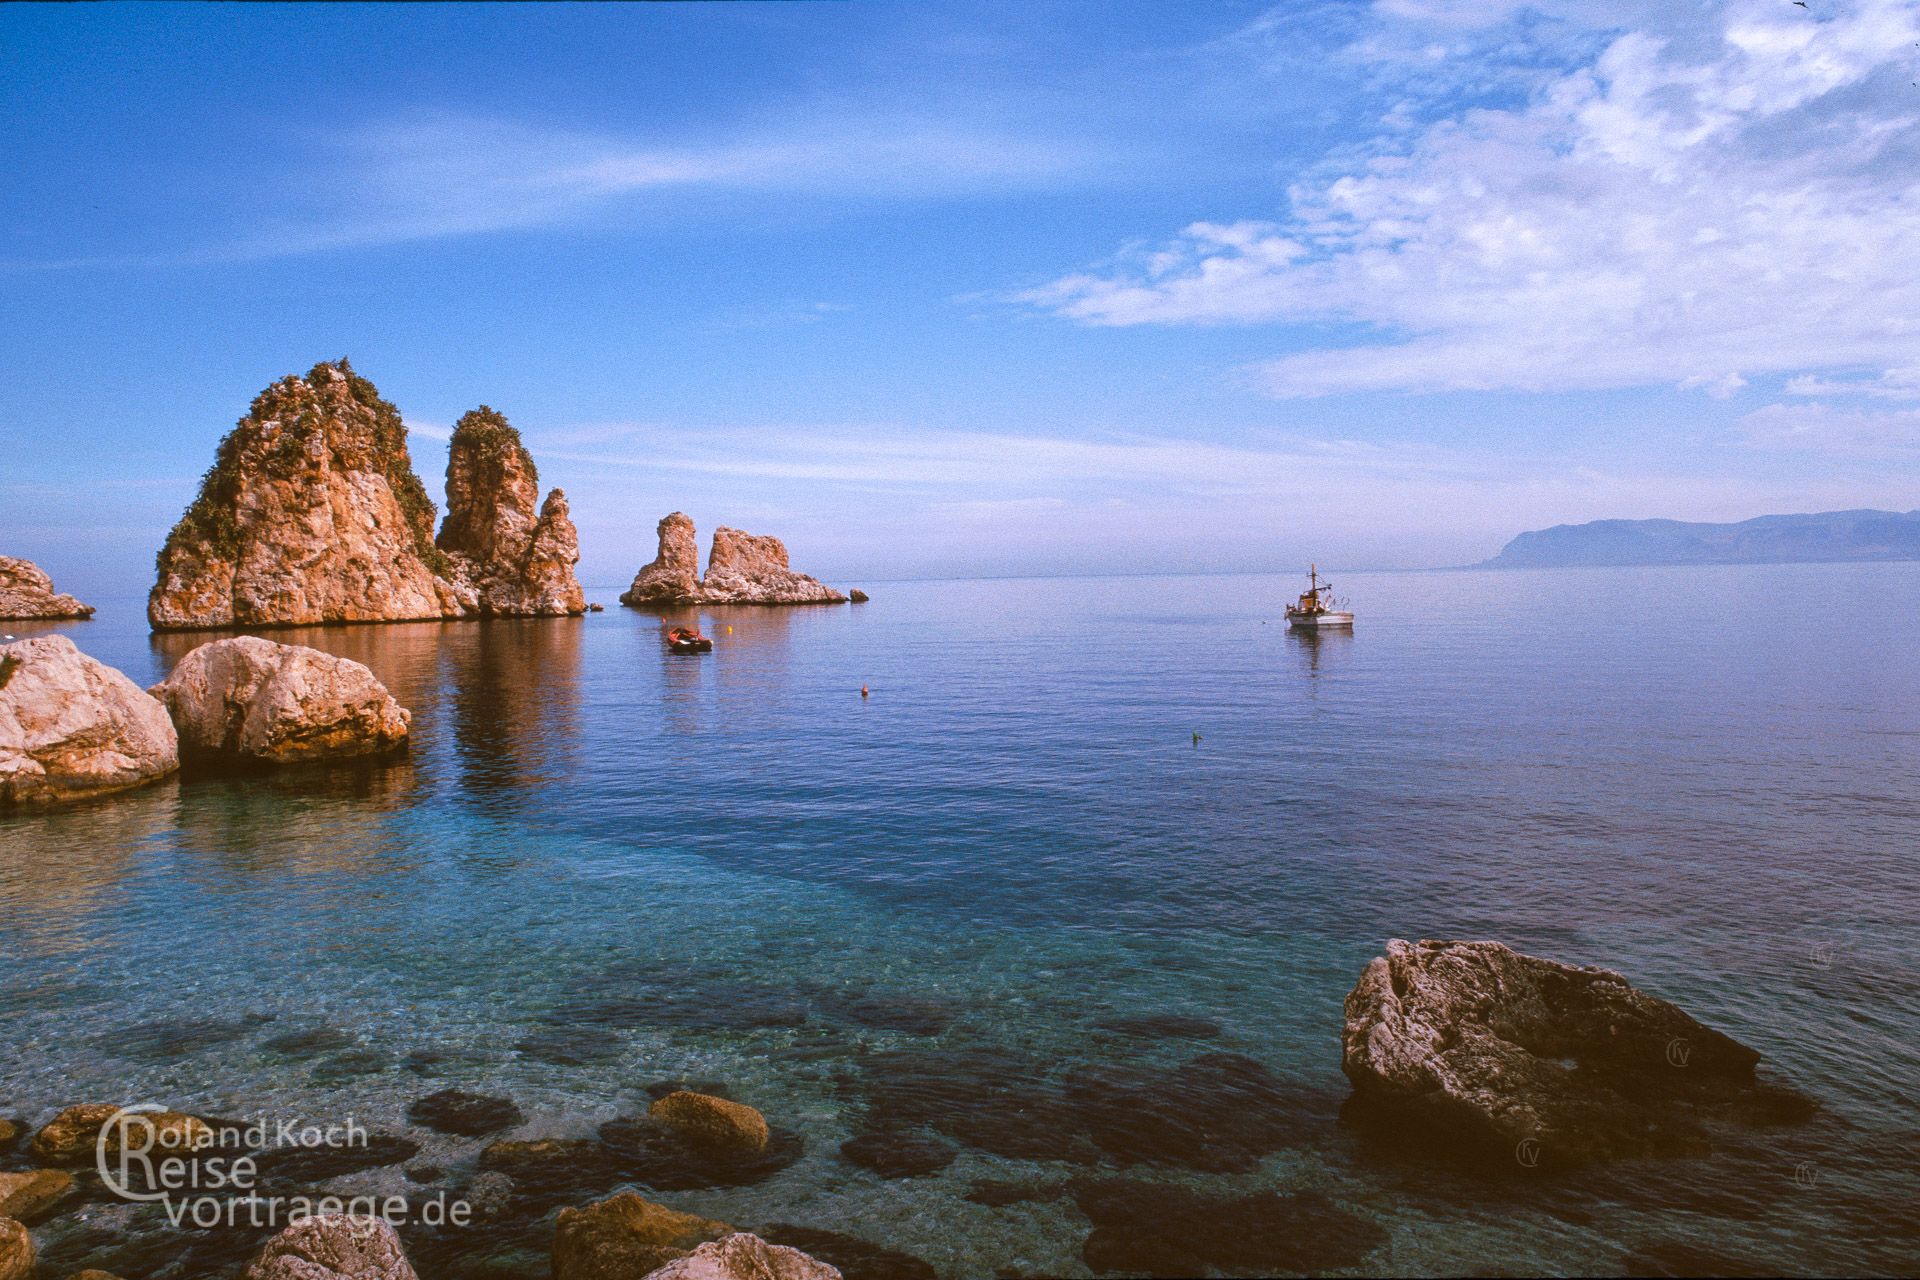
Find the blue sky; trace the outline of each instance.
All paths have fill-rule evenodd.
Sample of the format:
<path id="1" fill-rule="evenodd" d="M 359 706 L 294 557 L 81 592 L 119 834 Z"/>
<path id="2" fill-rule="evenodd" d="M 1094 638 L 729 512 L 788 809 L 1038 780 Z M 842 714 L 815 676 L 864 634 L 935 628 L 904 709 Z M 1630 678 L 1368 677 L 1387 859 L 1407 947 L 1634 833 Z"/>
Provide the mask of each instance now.
<path id="1" fill-rule="evenodd" d="M 1334 0 L 1280 5 L 844 3 L 572 6 L 0 6 L 0 110 L 9 179 L 0 193 L 0 553 L 31 556 L 80 595 L 144 591 L 154 552 L 225 432 L 264 384 L 344 353 L 405 413 L 418 468 L 437 494 L 449 424 L 481 401 L 505 411 L 575 508 L 588 583 L 620 584 L 652 554 L 653 522 L 670 509 L 787 538 L 798 566 L 840 580 L 942 575 L 1436 565 L 1481 559 L 1522 528 L 1611 516 L 1731 519 L 1772 511 L 1920 505 L 1920 5 L 1911 0 Z"/>

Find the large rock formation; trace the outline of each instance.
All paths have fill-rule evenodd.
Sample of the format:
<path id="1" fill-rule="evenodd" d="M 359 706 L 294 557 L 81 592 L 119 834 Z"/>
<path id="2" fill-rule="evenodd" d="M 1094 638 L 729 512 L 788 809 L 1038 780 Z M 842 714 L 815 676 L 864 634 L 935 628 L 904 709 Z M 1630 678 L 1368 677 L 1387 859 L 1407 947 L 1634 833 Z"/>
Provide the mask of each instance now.
<path id="1" fill-rule="evenodd" d="M 289 376 L 268 387 L 224 440 L 195 500 L 172 531 L 158 558 L 158 578 L 149 598 L 149 620 L 156 629 L 274 626 L 453 617 L 469 613 L 478 602 L 450 581 L 451 565 L 433 542 L 434 508 L 412 467 L 400 413 L 344 361 L 316 365 L 305 377 Z"/>
<path id="2" fill-rule="evenodd" d="M 178 737 L 164 707 L 122 673 L 85 655 L 65 636 L 45 636 L 0 646 L 0 807 L 57 803 L 134 787 L 170 774 L 179 767 Z"/>
<path id="3" fill-rule="evenodd" d="M 756 1235 L 742 1232 L 700 1245 L 682 1257 L 673 1260 L 646 1276 L 644 1280 L 842 1280 L 842 1272 L 795 1248 L 770 1244 Z"/>
<path id="4" fill-rule="evenodd" d="M 642 569 L 620 601 L 626 604 L 754 604 L 791 605 L 847 602 L 847 596 L 812 577 L 791 571 L 785 546 L 777 537 L 753 535 L 724 526 L 716 528 L 705 577 L 696 581 L 697 547 L 694 525 L 688 517 L 676 511 L 659 524 L 659 555 Z"/>
<path id="5" fill-rule="evenodd" d="M 395 1229 L 385 1221 L 377 1217 L 328 1214 L 303 1219 L 274 1236 L 246 1269 L 241 1280 L 419 1280 L 407 1258 Z"/>
<path id="6" fill-rule="evenodd" d="M 56 593 L 48 575 L 27 559 L 0 556 L 0 620 L 36 620 L 83 619 L 90 617 L 96 610 L 72 596 Z"/>
<path id="7" fill-rule="evenodd" d="M 0 1218 L 0 1280 L 27 1280 L 35 1268 L 37 1251 L 29 1233 L 23 1224 L 9 1218 Z"/>
<path id="8" fill-rule="evenodd" d="M 578 541 L 563 491 L 556 488 L 538 505 L 538 472 L 518 434 L 502 414 L 484 405 L 461 417 L 451 439 L 446 483 L 447 513 L 435 544 L 451 560 L 456 581 L 472 588 L 482 615 L 571 615 L 586 612 L 586 602 L 573 568 L 579 557 Z"/>
<path id="9" fill-rule="evenodd" d="M 622 603 L 632 605 L 681 602 L 692 599 L 699 590 L 699 573 L 697 537 L 694 522 L 683 513 L 673 512 L 658 523 L 658 552 L 655 559 L 639 571 L 627 592 L 620 597 Z"/>
<path id="10" fill-rule="evenodd" d="M 1702 1121 L 1718 1118 L 1780 1123 L 1806 1118 L 1812 1104 L 1792 1090 L 1753 1079 L 1760 1053 L 1705 1026 L 1671 1004 L 1635 989 L 1618 973 L 1517 954 L 1498 942 L 1393 940 L 1367 968 L 1346 1000 L 1342 1066 L 1362 1107 L 1380 1107 L 1397 1120 L 1427 1122 L 1529 1165 L 1577 1163 L 1616 1156 L 1702 1154 L 1710 1145 Z"/>
<path id="11" fill-rule="evenodd" d="M 411 717 L 365 665 L 303 646 L 286 645 L 250 635 L 214 641 L 194 648 L 151 693 L 164 704 L 179 734 L 181 749 L 190 758 L 239 760 L 274 763 L 381 754 L 406 744 Z"/>

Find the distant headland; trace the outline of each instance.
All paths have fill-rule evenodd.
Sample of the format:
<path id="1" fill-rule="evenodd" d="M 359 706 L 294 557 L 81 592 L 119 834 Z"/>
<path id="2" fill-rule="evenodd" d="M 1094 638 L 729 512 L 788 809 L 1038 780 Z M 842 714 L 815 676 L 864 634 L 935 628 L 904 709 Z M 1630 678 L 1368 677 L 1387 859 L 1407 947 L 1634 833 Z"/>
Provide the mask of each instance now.
<path id="1" fill-rule="evenodd" d="M 1667 519 L 1603 520 L 1521 533 L 1481 567 L 1496 568 L 1657 565 L 1789 563 L 1909 560 L 1920 559 L 1920 511 L 1898 512 L 1862 509 L 1805 514 L 1767 515 L 1735 523 L 1687 522 Z"/>

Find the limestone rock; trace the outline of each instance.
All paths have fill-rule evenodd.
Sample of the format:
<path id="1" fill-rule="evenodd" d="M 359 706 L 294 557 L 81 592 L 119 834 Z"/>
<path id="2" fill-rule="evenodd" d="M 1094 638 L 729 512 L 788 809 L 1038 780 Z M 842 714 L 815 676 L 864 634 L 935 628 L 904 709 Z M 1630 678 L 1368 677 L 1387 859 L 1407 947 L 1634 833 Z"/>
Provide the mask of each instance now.
<path id="1" fill-rule="evenodd" d="M 406 744 L 411 716 L 365 665 L 303 646 L 282 644 L 251 635 L 209 642 L 189 651 L 167 679 L 150 690 L 171 716 L 187 756 L 278 763 L 384 753 Z"/>
<path id="2" fill-rule="evenodd" d="M 1517 954 L 1498 942 L 1393 940 L 1369 965 L 1346 1000 L 1342 1066 L 1361 1104 L 1383 1107 L 1394 1117 L 1424 1120 L 1481 1141 L 1504 1157 L 1514 1152 L 1523 1164 L 1569 1164 L 1618 1156 L 1704 1153 L 1708 1142 L 1699 1122 L 1720 1109 L 1752 1108 L 1757 1096 L 1780 1118 L 1794 1118 L 1795 1107 L 1772 1101 L 1798 1094 L 1753 1080 L 1759 1053 L 1701 1024 L 1675 1006 L 1634 989 L 1620 974 Z"/>
<path id="3" fill-rule="evenodd" d="M 741 604 L 790 605 L 846 602 L 848 597 L 809 576 L 791 571 L 785 546 L 777 537 L 752 535 L 724 526 L 716 529 L 705 578 L 699 578 L 696 533 L 692 520 L 677 511 L 664 518 L 659 524 L 659 551 L 655 559 L 641 570 L 621 600 L 625 604 Z"/>
<path id="4" fill-rule="evenodd" d="M 23 1219 L 34 1217 L 66 1198 L 76 1188 L 71 1174 L 57 1170 L 41 1169 L 24 1172 L 0 1172 L 0 1217 Z"/>
<path id="5" fill-rule="evenodd" d="M 24 1225 L 9 1218 L 0 1218 L 0 1280 L 25 1280 L 32 1272 L 36 1263 L 37 1253 L 31 1237 Z"/>
<path id="6" fill-rule="evenodd" d="M 620 598 L 623 604 L 673 603 L 688 600 L 697 594 L 699 583 L 698 545 L 694 522 L 683 513 L 673 512 L 658 523 L 658 552 L 655 559 L 639 571 L 629 588 Z"/>
<path id="7" fill-rule="evenodd" d="M 464 616 L 478 603 L 446 578 L 452 567 L 433 543 L 434 508 L 412 466 L 400 413 L 344 360 L 275 382 L 255 399 L 249 412 L 223 440 L 198 495 L 171 533 L 160 555 L 147 613 L 155 629 L 300 625 Z"/>
<path id="8" fill-rule="evenodd" d="M 102 1131 L 121 1114 L 122 1108 L 110 1103 L 73 1105 L 63 1110 L 36 1134 L 30 1149 L 34 1158 L 44 1164 L 73 1166 L 93 1162 Z M 151 1149 L 157 1154 L 187 1152 L 215 1140 L 214 1130 L 198 1117 L 174 1111 L 129 1114 L 108 1129 L 105 1147 L 110 1154 L 130 1140 L 135 1149 Z"/>
<path id="9" fill-rule="evenodd" d="M 0 1118 L 0 1146 L 10 1145 L 17 1137 L 19 1133 L 19 1127 L 10 1120 Z"/>
<path id="10" fill-rule="evenodd" d="M 765 1150 L 769 1140 L 769 1128 L 762 1114 L 751 1106 L 682 1089 L 659 1099 L 649 1109 L 650 1116 L 683 1136 L 695 1146 L 737 1154 L 756 1154 Z"/>
<path id="11" fill-rule="evenodd" d="M 573 569 L 579 558 L 578 540 L 563 491 L 555 488 L 539 506 L 538 472 L 517 431 L 496 411 L 484 405 L 460 418 L 450 442 L 446 484 L 447 514 L 435 543 L 451 560 L 456 581 L 473 588 L 482 615 L 532 616 L 577 615 L 586 611 L 585 597 Z"/>
<path id="12" fill-rule="evenodd" d="M 865 603 L 870 600 L 870 596 L 864 590 L 857 588 L 852 588 L 848 594 L 848 598 L 851 603 Z"/>
<path id="13" fill-rule="evenodd" d="M 72 596 L 56 593 L 48 575 L 29 560 L 0 556 L 0 620 L 31 620 L 86 619 L 96 611 Z"/>
<path id="14" fill-rule="evenodd" d="M 733 1234 L 729 1225 L 669 1209 L 629 1192 L 623 1192 L 584 1208 L 563 1208 L 558 1217 L 552 1255 L 552 1280 L 631 1280 L 642 1277 L 701 1244 Z"/>
<path id="15" fill-rule="evenodd" d="M 753 535 L 723 526 L 716 529 L 701 593 L 705 603 L 797 604 L 846 602 L 846 596 L 809 576 L 791 571 L 785 546 L 777 537 Z"/>
<path id="16" fill-rule="evenodd" d="M 379 1218 L 337 1214 L 308 1217 L 274 1236 L 244 1272 L 241 1280 L 417 1280 L 416 1273 L 407 1259 L 394 1228 Z"/>
<path id="17" fill-rule="evenodd" d="M 673 1260 L 648 1275 L 644 1280 L 842 1280 L 842 1272 L 795 1248 L 773 1245 L 750 1233 L 738 1233 L 700 1245 L 682 1257 Z"/>
<path id="18" fill-rule="evenodd" d="M 179 766 L 178 737 L 165 709 L 122 673 L 85 655 L 65 636 L 51 635 L 0 645 L 0 807 L 57 803 L 137 786 L 173 773 Z"/>

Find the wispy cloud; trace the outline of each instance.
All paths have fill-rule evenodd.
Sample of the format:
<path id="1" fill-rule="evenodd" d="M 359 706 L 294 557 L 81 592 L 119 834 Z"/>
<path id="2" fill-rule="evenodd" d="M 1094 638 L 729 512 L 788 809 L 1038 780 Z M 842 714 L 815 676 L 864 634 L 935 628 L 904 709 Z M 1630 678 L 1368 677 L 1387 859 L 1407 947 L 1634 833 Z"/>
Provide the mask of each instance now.
<path id="1" fill-rule="evenodd" d="M 570 224 L 615 212 L 635 201 L 681 193 L 757 193 L 842 201 L 939 199 L 1084 182 L 1115 171 L 1119 155 L 1097 141 L 1043 135 L 1011 122 L 893 113 L 874 119 L 851 111 L 827 110 L 700 136 L 640 138 L 602 130 L 539 126 L 472 114 L 422 113 L 313 136 L 286 151 L 297 164 L 283 173 L 256 174 L 257 185 L 275 191 L 275 201 L 245 206 L 250 221 L 204 243 L 139 253 L 83 256 L 35 262 L 0 261 L 13 269 L 246 261 L 474 234 Z"/>
<path id="2" fill-rule="evenodd" d="M 1734 426 L 1741 440 L 1751 447 L 1775 451 L 1806 452 L 1865 459 L 1912 459 L 1920 456 L 1920 409 L 1875 411 L 1843 409 L 1820 403 L 1770 405 L 1740 418 Z"/>
<path id="3" fill-rule="evenodd" d="M 1295 184 L 1284 218 L 1190 225 L 1172 242 L 1022 293 L 1022 301 L 1093 326 L 1287 323 L 1361 328 L 1371 340 L 1297 350 L 1259 365 L 1255 377 L 1272 394 L 1291 397 L 1368 390 L 1556 389 L 1676 384 L 1729 393 L 1754 376 L 1910 368 L 1920 320 L 1920 93 L 1911 86 L 1920 13 L 1908 0 L 1836 0 L 1819 15 L 1792 5 L 1730 0 L 1703 36 L 1635 30 L 1609 39 L 1594 59 L 1542 78 L 1519 106 L 1465 106 L 1403 138 L 1384 132 L 1368 157 Z M 1504 39 L 1527 40 L 1523 19 L 1543 8 L 1595 22 L 1588 6 L 1388 0 L 1375 15 L 1477 30 L 1504 21 Z"/>

